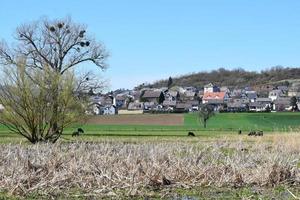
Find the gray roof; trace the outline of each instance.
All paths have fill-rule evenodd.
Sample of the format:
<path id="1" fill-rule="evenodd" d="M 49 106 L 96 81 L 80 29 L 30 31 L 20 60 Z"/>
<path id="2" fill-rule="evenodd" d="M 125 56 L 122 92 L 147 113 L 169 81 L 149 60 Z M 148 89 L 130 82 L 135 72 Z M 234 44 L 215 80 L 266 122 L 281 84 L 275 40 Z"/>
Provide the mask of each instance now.
<path id="1" fill-rule="evenodd" d="M 279 95 L 283 93 L 282 90 L 277 89 L 275 90 L 271 90 L 269 93 L 271 94 L 272 92 L 272 96 L 274 94 Z"/>
<path id="2" fill-rule="evenodd" d="M 233 101 L 234 102 L 248 103 L 250 102 L 249 99 L 241 98 L 236 98 L 232 99 Z"/>
<path id="3" fill-rule="evenodd" d="M 146 90 L 143 96 L 143 98 L 158 98 L 160 96 L 161 92 L 161 91 L 156 90 L 156 91 L 147 90 L 147 92 Z"/>
<path id="4" fill-rule="evenodd" d="M 143 109 L 143 104 L 141 103 L 137 103 L 131 102 L 130 104 L 129 102 L 128 109 L 129 110 L 139 110 Z"/>
<path id="5" fill-rule="evenodd" d="M 250 102 L 249 105 L 251 107 L 266 107 L 268 104 L 269 103 L 263 102 Z"/>
<path id="6" fill-rule="evenodd" d="M 183 94 L 187 97 L 193 97 L 197 94 L 195 92 L 191 91 L 187 91 Z"/>
<path id="7" fill-rule="evenodd" d="M 207 102 L 207 104 L 224 104 L 224 100 L 222 99 L 208 99 Z"/>
<path id="8" fill-rule="evenodd" d="M 288 90 L 288 86 L 277 86 L 278 89 L 283 91 L 287 91 Z"/>
<path id="9" fill-rule="evenodd" d="M 116 98 L 116 100 L 121 100 L 119 101 L 123 100 L 122 101 L 126 100 L 127 96 L 128 95 L 117 95 Z"/>
<path id="10" fill-rule="evenodd" d="M 176 101 L 172 101 L 166 100 L 163 102 L 163 106 L 176 106 Z"/>
<path id="11" fill-rule="evenodd" d="M 176 97 L 178 95 L 178 91 L 168 91 L 168 94 L 173 97 Z"/>
<path id="12" fill-rule="evenodd" d="M 274 103 L 275 104 L 279 104 L 290 105 L 290 98 L 279 98 L 275 100 Z"/>
<path id="13" fill-rule="evenodd" d="M 228 104 L 227 102 L 227 107 L 230 108 L 242 108 L 246 106 L 244 103 L 240 102 L 229 102 Z"/>
<path id="14" fill-rule="evenodd" d="M 212 83 L 207 83 L 209 84 L 204 85 L 204 87 L 214 87 L 216 86 Z"/>
<path id="15" fill-rule="evenodd" d="M 186 102 L 186 103 L 192 105 L 192 106 L 196 106 L 199 105 L 199 101 L 197 100 L 189 100 L 187 101 Z"/>
<path id="16" fill-rule="evenodd" d="M 246 92 L 247 98 L 252 99 L 258 98 L 257 97 L 257 96 L 256 92 L 248 92 L 247 94 Z"/>
<path id="17" fill-rule="evenodd" d="M 176 105 L 176 109 L 188 109 L 192 107 L 192 105 L 184 103 L 177 103 Z"/>
<path id="18" fill-rule="evenodd" d="M 259 102 L 271 102 L 273 101 L 269 98 L 257 98 L 256 101 Z"/>
<path id="19" fill-rule="evenodd" d="M 154 107 L 157 105 L 153 102 L 144 102 L 144 106 L 150 108 L 150 107 Z"/>

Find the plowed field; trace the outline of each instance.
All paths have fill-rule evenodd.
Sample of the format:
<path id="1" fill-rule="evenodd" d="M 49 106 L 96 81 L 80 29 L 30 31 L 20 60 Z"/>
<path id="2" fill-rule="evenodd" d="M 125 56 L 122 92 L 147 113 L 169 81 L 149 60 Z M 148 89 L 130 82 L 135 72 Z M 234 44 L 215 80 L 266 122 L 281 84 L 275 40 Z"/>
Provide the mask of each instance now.
<path id="1" fill-rule="evenodd" d="M 167 125 L 165 126 L 183 125 L 184 123 L 184 115 L 182 114 L 140 114 L 136 115 L 123 115 L 103 116 L 94 116 L 89 118 L 87 123 L 90 124 L 111 125 Z"/>

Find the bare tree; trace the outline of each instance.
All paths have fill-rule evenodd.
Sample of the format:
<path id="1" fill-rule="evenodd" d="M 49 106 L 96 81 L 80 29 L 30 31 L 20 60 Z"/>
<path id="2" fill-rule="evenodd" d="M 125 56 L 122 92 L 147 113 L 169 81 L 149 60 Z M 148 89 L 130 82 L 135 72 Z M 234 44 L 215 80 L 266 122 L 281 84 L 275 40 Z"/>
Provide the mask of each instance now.
<path id="1" fill-rule="evenodd" d="M 210 118 L 214 115 L 214 110 L 213 106 L 206 104 L 204 104 L 200 107 L 199 112 L 199 118 L 202 123 L 203 123 L 204 127 L 205 128 L 206 128 L 207 122 L 209 119 Z"/>
<path id="2" fill-rule="evenodd" d="M 86 34 L 86 26 L 72 22 L 71 18 L 65 18 L 67 19 L 53 20 L 43 19 L 37 22 L 23 25 L 17 28 L 15 37 L 18 43 L 14 47 L 9 47 L 3 41 L 0 45 L 0 64 L 5 66 L 16 67 L 19 65 L 18 61 L 20 58 L 25 59 L 24 64 L 26 67 L 25 71 L 28 72 L 27 69 L 34 70 L 46 70 L 46 69 L 56 77 L 63 77 L 64 74 L 69 72 L 73 68 L 87 62 L 91 62 L 101 69 L 105 69 L 107 66 L 106 61 L 108 54 L 103 45 L 94 39 Z M 49 130 L 52 135 L 57 135 L 57 137 L 50 140 L 56 141 L 62 133 L 63 127 L 58 125 L 60 110 L 58 97 L 62 91 L 57 88 L 53 88 L 47 101 L 51 103 L 52 106 L 51 111 L 53 114 L 51 119 L 49 120 L 51 128 Z M 91 81 L 87 74 L 85 78 L 80 81 L 77 90 L 82 89 L 88 85 Z"/>

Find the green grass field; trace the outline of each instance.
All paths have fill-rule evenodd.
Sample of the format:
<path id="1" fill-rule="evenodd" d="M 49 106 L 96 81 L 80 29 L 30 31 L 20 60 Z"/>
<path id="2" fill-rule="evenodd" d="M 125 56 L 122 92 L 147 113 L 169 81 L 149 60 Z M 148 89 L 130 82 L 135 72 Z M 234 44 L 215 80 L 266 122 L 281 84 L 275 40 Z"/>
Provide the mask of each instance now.
<path id="1" fill-rule="evenodd" d="M 236 134 L 239 129 L 246 133 L 252 130 L 262 130 L 266 132 L 283 132 L 298 131 L 300 128 L 300 113 L 287 113 L 221 113 L 214 115 L 208 122 L 206 130 L 198 119 L 196 113 L 190 114 L 184 114 L 184 124 L 176 126 L 148 125 L 103 125 L 95 124 L 75 125 L 66 129 L 65 128 L 65 135 L 70 135 L 78 126 L 83 127 L 87 136 L 186 136 L 187 131 L 194 131 L 197 135 L 204 136 L 216 136 L 219 134 Z M 0 136 L 1 138 L 14 136 L 4 126 L 0 126 Z M 156 117 L 160 117 L 158 113 Z"/>
<path id="2" fill-rule="evenodd" d="M 244 131 L 257 130 L 262 130 L 270 132 L 273 131 L 279 132 L 294 131 L 298 130 L 300 127 L 300 113 L 220 113 L 215 115 L 208 121 L 207 128 L 204 128 L 202 123 L 198 120 L 197 113 L 191 114 L 184 114 L 184 125 L 178 126 L 169 126 L 147 125 L 104 125 L 88 124 L 83 126 L 88 132 L 103 133 L 111 132 L 109 133 L 114 135 L 114 132 L 135 132 L 139 133 L 146 132 L 152 135 L 160 135 L 164 132 L 172 132 L 176 135 L 179 135 L 175 133 L 190 130 L 206 132 L 206 131 L 210 132 L 235 131 L 235 132 L 240 129 Z M 157 116 L 159 117 L 159 113 Z"/>
<path id="3" fill-rule="evenodd" d="M 235 131 L 239 129 L 246 131 L 253 129 L 257 130 L 272 131 L 285 131 L 298 130 L 300 127 L 300 113 L 290 113 L 284 113 L 223 113 L 217 114 L 211 118 L 208 122 L 207 127 L 208 130 L 212 130 L 227 131 L 233 130 Z M 203 130 L 202 126 L 197 119 L 196 114 L 189 114 L 185 116 L 185 127 L 191 127 L 196 128 L 201 126 L 200 130 Z"/>

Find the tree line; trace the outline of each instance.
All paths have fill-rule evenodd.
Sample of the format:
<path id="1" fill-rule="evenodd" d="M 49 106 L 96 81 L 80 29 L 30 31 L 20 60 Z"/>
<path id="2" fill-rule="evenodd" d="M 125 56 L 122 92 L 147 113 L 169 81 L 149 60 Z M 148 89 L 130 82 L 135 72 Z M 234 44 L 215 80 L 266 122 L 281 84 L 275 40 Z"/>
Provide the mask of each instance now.
<path id="1" fill-rule="evenodd" d="M 219 69 L 206 72 L 207 71 L 184 75 L 176 77 L 172 77 L 172 85 L 183 86 L 191 86 L 201 88 L 208 83 L 211 82 L 220 86 L 227 86 L 230 88 L 240 88 L 248 86 L 258 86 L 266 84 L 270 84 L 271 85 L 279 81 L 291 79 L 298 79 L 300 76 L 300 68 L 295 68 L 287 67 L 277 66 L 269 69 L 263 70 L 259 72 L 253 71 L 247 71 L 241 68 L 234 69 L 230 70 L 230 69 L 219 68 Z M 137 86 L 137 88 L 145 87 L 156 88 L 164 87 L 168 87 L 170 83 L 170 78 L 157 81 L 151 84 Z M 289 85 L 288 81 L 279 83 L 282 85 Z"/>

